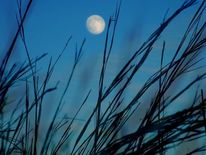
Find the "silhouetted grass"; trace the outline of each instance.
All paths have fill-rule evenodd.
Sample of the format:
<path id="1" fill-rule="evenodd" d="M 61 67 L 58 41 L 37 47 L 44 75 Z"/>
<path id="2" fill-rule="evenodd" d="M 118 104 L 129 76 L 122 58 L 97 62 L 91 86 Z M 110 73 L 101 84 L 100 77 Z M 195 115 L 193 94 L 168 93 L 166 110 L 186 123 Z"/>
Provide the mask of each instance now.
<path id="1" fill-rule="evenodd" d="M 58 83 L 53 87 L 49 86 L 50 80 L 57 64 L 67 47 L 69 42 L 73 38 L 69 37 L 67 41 L 56 60 L 50 59 L 44 79 L 40 82 L 37 70 L 37 64 L 46 54 L 32 60 L 29 55 L 30 51 L 27 46 L 27 42 L 24 30 L 24 23 L 27 14 L 32 4 L 32 0 L 30 0 L 23 14 L 21 1 L 18 2 L 18 16 L 17 16 L 19 27 L 0 65 L 0 150 L 0 154 L 4 155 L 15 154 L 30 155 L 45 154 L 107 154 L 164 154 L 169 149 L 185 143 L 205 137 L 206 131 L 206 120 L 205 111 L 206 107 L 205 88 L 201 88 L 194 91 L 194 99 L 188 103 L 189 107 L 176 111 L 171 114 L 166 114 L 167 108 L 171 105 L 175 104 L 175 101 L 182 96 L 195 85 L 206 78 L 206 72 L 201 72 L 184 87 L 171 93 L 170 90 L 175 87 L 176 83 L 179 79 L 184 78 L 188 72 L 195 72 L 200 68 L 205 67 L 200 65 L 203 59 L 199 56 L 204 52 L 206 43 L 205 33 L 206 21 L 201 22 L 202 17 L 205 12 L 205 0 L 198 3 L 199 6 L 190 22 L 170 61 L 165 66 L 164 59 L 166 50 L 167 40 L 163 42 L 160 58 L 160 69 L 150 77 L 147 80 L 131 100 L 127 103 L 124 102 L 125 94 L 131 84 L 136 84 L 133 80 L 135 76 L 139 71 L 147 60 L 153 50 L 155 44 L 171 22 L 187 9 L 197 3 L 197 0 L 187 0 L 171 15 L 166 19 L 160 25 L 122 67 L 112 80 L 109 85 L 105 84 L 108 67 L 108 63 L 111 58 L 112 49 L 115 38 L 115 33 L 121 6 L 121 2 L 117 4 L 117 8 L 113 16 L 109 19 L 105 41 L 105 44 L 100 71 L 98 90 L 93 90 L 98 92 L 98 97 L 93 110 L 82 127 L 75 139 L 70 138 L 73 134 L 72 127 L 78 115 L 87 101 L 92 90 L 88 92 L 79 108 L 71 120 L 57 119 L 62 107 L 64 107 L 64 98 L 69 89 L 73 77 L 83 53 L 83 47 L 86 40 L 84 39 L 79 49 L 76 46 L 74 61 L 71 72 L 68 75 L 68 80 L 63 91 L 48 127 L 40 137 L 40 128 L 42 124 L 44 98 L 50 93 L 58 89 Z M 23 43 L 27 57 L 27 61 L 18 67 L 15 63 L 10 68 L 8 64 L 18 37 L 20 37 Z M 8 106 L 7 99 L 11 94 L 10 91 L 17 82 L 25 86 L 25 95 L 18 101 L 13 101 L 16 106 L 12 109 L 11 113 L 7 113 L 3 110 Z M 139 111 L 142 104 L 149 104 L 150 106 L 143 115 L 142 120 L 136 123 L 135 130 L 129 133 L 120 134 L 122 129 L 132 116 Z M 150 92 L 154 85 L 157 87 L 150 101 L 144 101 L 143 98 Z M 205 151 L 205 143 L 203 145 L 189 152 L 187 155 Z M 69 142 L 73 140 L 74 144 L 69 146 L 72 152 L 65 152 L 64 148 Z M 86 132 L 90 129 L 92 120 L 95 120 L 95 127 L 87 136 Z M 126 106 L 122 106 L 123 102 Z"/>

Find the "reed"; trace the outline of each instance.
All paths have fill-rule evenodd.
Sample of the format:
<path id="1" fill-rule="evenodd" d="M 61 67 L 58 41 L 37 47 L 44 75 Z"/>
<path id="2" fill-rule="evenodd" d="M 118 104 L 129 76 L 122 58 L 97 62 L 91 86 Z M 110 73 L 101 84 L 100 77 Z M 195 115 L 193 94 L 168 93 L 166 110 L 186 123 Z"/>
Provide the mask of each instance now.
<path id="1" fill-rule="evenodd" d="M 75 139 L 70 138 L 73 134 L 72 127 L 82 109 L 90 96 L 91 90 L 87 94 L 71 120 L 57 119 L 62 107 L 64 107 L 64 98 L 69 89 L 71 81 L 74 80 L 74 74 L 83 54 L 83 49 L 86 40 L 84 38 L 80 48 L 76 48 L 73 66 L 71 71 L 68 75 L 68 79 L 59 101 L 56 101 L 57 107 L 49 124 L 48 128 L 44 130 L 43 137 L 40 137 L 40 128 L 42 124 L 43 110 L 43 104 L 45 104 L 45 97 L 50 93 L 58 90 L 58 82 L 54 87 L 50 87 L 50 80 L 53 75 L 56 65 L 60 60 L 72 38 L 70 35 L 58 57 L 54 61 L 52 57 L 48 63 L 44 79 L 40 82 L 36 64 L 48 54 L 44 54 L 34 59 L 30 58 L 30 51 L 27 45 L 27 40 L 25 34 L 24 24 L 33 0 L 29 0 L 28 4 L 24 12 L 22 10 L 22 2 L 18 0 L 18 29 L 9 47 L 4 56 L 0 65 L 0 154 L 4 155 L 15 154 L 29 155 L 81 154 L 143 154 L 147 155 L 156 154 L 166 154 L 168 150 L 182 144 L 197 140 L 205 137 L 206 131 L 206 117 L 205 111 L 206 107 L 205 88 L 200 86 L 194 91 L 194 98 L 188 103 L 188 107 L 170 114 L 166 114 L 168 107 L 176 103 L 175 101 L 197 85 L 206 78 L 206 73 L 203 69 L 205 66 L 202 61 L 205 50 L 206 40 L 205 34 L 206 28 L 206 22 L 201 17 L 205 14 L 206 0 L 187 0 L 172 14 L 166 19 L 160 25 L 148 38 L 120 69 L 108 86 L 105 83 L 108 69 L 108 64 L 111 59 L 112 48 L 114 43 L 116 30 L 118 23 L 121 5 L 121 1 L 117 5 L 114 15 L 110 17 L 107 28 L 100 71 L 99 80 L 98 95 L 92 111 L 81 128 Z M 156 43 L 164 32 L 166 31 L 171 22 L 186 10 L 198 2 L 199 6 L 188 24 L 187 28 L 172 57 L 167 64 L 164 63 L 165 53 L 167 49 L 167 40 L 163 41 L 160 57 L 160 67 L 153 75 L 149 77 L 143 85 L 131 100 L 125 103 L 124 96 L 130 85 L 135 84 L 134 78 L 148 59 Z M 25 53 L 27 57 L 27 61 L 20 65 L 14 64 L 10 67 L 8 64 L 18 37 L 20 37 L 25 49 Z M 140 112 L 140 106 L 145 104 L 149 105 L 139 122 L 134 122 L 136 125 L 134 131 L 123 134 L 121 132 L 123 128 L 134 114 Z M 20 100 L 16 99 L 13 103 L 8 103 L 7 97 L 11 96 L 11 91 L 16 83 L 19 83 L 25 87 L 25 93 Z M 176 83 L 179 79 L 184 79 L 188 72 L 196 73 L 196 77 L 188 82 L 186 86 L 175 92 L 171 93 L 171 89 L 175 87 Z M 204 152 L 206 148 L 204 144 L 188 152 L 187 155 Z M 143 99 L 151 90 L 155 91 L 150 101 L 144 101 Z M 15 104 L 11 112 L 6 112 L 4 109 L 10 104 Z M 75 143 L 69 147 L 70 152 L 64 149 L 71 140 Z M 95 119 L 95 127 L 87 134 L 91 124 Z M 197 73 L 201 67 L 201 72 Z M 101 108 L 105 105 L 106 108 Z"/>

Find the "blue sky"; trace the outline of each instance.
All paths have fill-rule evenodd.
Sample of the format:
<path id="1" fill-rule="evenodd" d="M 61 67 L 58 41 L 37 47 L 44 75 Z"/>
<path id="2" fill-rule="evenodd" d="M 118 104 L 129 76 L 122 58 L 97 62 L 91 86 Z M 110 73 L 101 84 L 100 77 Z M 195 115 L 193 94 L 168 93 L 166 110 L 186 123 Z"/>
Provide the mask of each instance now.
<path id="1" fill-rule="evenodd" d="M 103 51 L 105 35 L 105 31 L 99 35 L 93 35 L 86 30 L 86 20 L 90 15 L 97 14 L 103 17 L 107 25 L 110 16 L 114 13 L 117 1 L 118 0 L 106 0 L 102 1 L 92 0 L 34 0 L 26 21 L 24 26 L 25 28 L 25 33 L 31 57 L 36 57 L 43 53 L 48 53 L 48 57 L 40 63 L 39 67 L 41 71 L 39 75 L 44 75 L 43 71 L 45 70 L 51 55 L 54 59 L 58 55 L 65 44 L 68 37 L 73 36 L 67 50 L 58 65 L 53 78 L 53 83 L 60 79 L 61 85 L 59 86 L 64 86 L 73 62 L 74 51 L 76 44 L 80 45 L 83 39 L 86 38 L 86 43 L 84 47 L 84 54 L 78 67 L 78 71 L 75 75 L 75 79 L 71 85 L 72 92 L 68 96 L 68 102 L 73 102 L 78 98 L 79 102 L 83 97 L 76 97 L 79 96 L 83 96 L 91 88 L 96 89 L 98 85 L 99 70 L 101 62 L 101 58 Z M 109 65 L 107 81 L 111 81 L 115 74 L 134 51 L 138 49 L 138 48 L 160 24 L 164 17 L 168 9 L 169 9 L 167 16 L 171 15 L 182 3 L 182 1 L 176 0 L 123 0 L 119 19 L 116 31 L 116 38 L 115 38 L 113 51 Z M 131 88 L 131 94 L 135 92 L 143 83 L 145 79 L 155 71 L 159 66 L 161 46 L 163 40 L 167 40 L 166 45 L 167 51 L 165 55 L 165 60 L 168 60 L 172 56 L 176 43 L 181 39 L 181 35 L 184 31 L 187 23 L 191 17 L 196 6 L 195 6 L 185 11 L 182 15 L 181 15 L 168 27 L 168 31 L 164 33 L 161 39 L 155 46 L 154 51 L 149 59 L 136 79 L 136 85 Z M 12 36 L 17 27 L 16 15 L 17 13 L 17 5 L 16 1 L 10 0 L 0 0 L 0 19 L 1 23 L 0 32 L 0 54 L 2 57 L 4 51 L 7 47 Z M 12 59 L 14 61 L 24 61 L 26 57 L 20 41 L 16 46 Z M 93 101 L 97 98 L 96 94 L 94 93 Z M 86 74 L 88 76 L 84 82 Z M 84 83 L 85 87 L 81 87 Z"/>
<path id="2" fill-rule="evenodd" d="M 65 71 L 68 66 L 71 66 L 73 59 L 72 53 L 74 50 L 76 43 L 80 46 L 83 39 L 86 38 L 86 43 L 84 47 L 85 54 L 83 58 L 86 62 L 89 58 L 94 64 L 101 56 L 104 47 L 105 31 L 101 34 L 95 36 L 88 32 L 86 28 L 86 20 L 90 15 L 97 14 L 103 17 L 107 24 L 110 16 L 114 13 L 117 0 L 106 0 L 102 1 L 92 0 L 84 1 L 86 0 L 63 0 L 59 1 L 55 0 L 34 0 L 28 18 L 25 23 L 25 28 L 27 41 L 31 57 L 35 57 L 46 52 L 50 56 L 56 57 L 64 45 L 68 37 L 72 35 L 72 39 L 69 45 L 67 52 L 61 60 L 62 64 L 61 69 Z M 139 47 L 160 24 L 169 8 L 168 16 L 179 6 L 181 5 L 182 1 L 176 0 L 157 0 L 153 1 L 149 0 L 123 0 L 122 3 L 120 15 L 117 28 L 116 37 L 113 50 L 114 62 L 118 62 L 123 63 L 122 59 L 129 56 L 132 53 Z M 16 21 L 17 6 L 16 1 L 10 0 L 0 0 L 0 8 L 1 12 L 0 17 L 1 24 L 0 35 L 0 56 L 3 52 L 7 47 L 9 42 L 17 26 Z M 193 9 L 189 9 L 169 27 L 168 33 L 165 34 L 168 41 L 167 45 L 168 51 L 171 50 L 176 41 L 179 39 L 184 29 L 185 24 L 190 18 Z M 21 50 L 21 44 L 18 44 L 14 56 L 14 61 L 17 56 L 19 61 L 23 61 L 25 58 L 25 54 L 23 49 Z M 159 55 L 155 55 L 153 61 L 159 61 Z M 63 71 L 57 74 L 61 75 Z M 171 55 L 168 52 L 168 57 Z"/>
<path id="3" fill-rule="evenodd" d="M 46 63 L 50 56 L 56 57 L 64 46 L 66 41 L 69 36 L 72 36 L 72 39 L 65 54 L 62 58 L 58 66 L 59 68 L 56 72 L 55 78 L 65 81 L 65 73 L 68 72 L 73 61 L 73 54 L 76 43 L 80 46 L 82 40 L 86 37 L 86 43 L 84 47 L 84 55 L 80 67 L 80 72 L 76 75 L 80 80 L 85 66 L 92 68 L 93 66 L 94 72 L 89 75 L 94 75 L 91 83 L 96 84 L 98 83 L 97 74 L 98 76 L 99 62 L 100 62 L 103 50 L 105 35 L 105 31 L 99 35 L 93 35 L 86 30 L 86 18 L 93 14 L 97 14 L 103 17 L 107 24 L 110 16 L 114 13 L 117 0 L 106 0 L 102 1 L 92 0 L 39 0 L 34 0 L 34 1 L 25 24 L 25 33 L 31 57 L 35 57 L 46 52 L 49 56 L 40 68 L 45 68 Z M 121 8 L 120 17 L 118 22 L 112 57 L 111 59 L 109 72 L 112 73 L 118 70 L 119 64 L 123 64 L 126 59 L 131 55 L 160 24 L 169 8 L 168 16 L 179 6 L 181 5 L 182 1 L 176 0 L 123 0 Z M 10 0 L 0 0 L 0 19 L 1 23 L 0 32 L 0 55 L 2 56 L 5 49 L 7 49 L 8 44 L 13 34 L 17 27 L 16 15 L 17 13 L 17 5 L 16 1 Z M 167 40 L 167 51 L 165 59 L 167 59 L 173 54 L 174 46 L 181 38 L 181 34 L 184 32 L 186 24 L 193 13 L 195 6 L 187 10 L 170 25 L 167 32 L 163 35 L 163 39 Z M 155 45 L 157 52 L 152 55 L 150 63 L 146 64 L 144 72 L 146 74 L 151 72 L 158 67 L 159 57 L 159 53 L 162 43 L 160 39 L 160 44 Z M 15 51 L 12 59 L 16 61 L 21 61 L 25 60 L 25 53 L 20 42 L 16 46 Z M 142 75 L 142 80 L 145 75 Z"/>
<path id="4" fill-rule="evenodd" d="M 33 55 L 37 55 L 43 51 L 46 51 L 50 54 L 54 55 L 57 53 L 56 49 L 61 48 L 68 36 L 72 35 L 73 37 L 72 41 L 80 43 L 84 36 L 87 40 L 85 48 L 90 52 L 99 52 L 102 48 L 103 41 L 105 37 L 105 32 L 98 36 L 94 36 L 87 31 L 85 24 L 87 17 L 93 14 L 100 14 L 105 20 L 107 22 L 109 18 L 114 12 L 117 0 L 106 0 L 102 1 L 90 0 L 87 1 L 83 0 L 63 0 L 59 1 L 55 0 L 36 0 L 34 2 L 26 23 L 25 24 L 27 38 L 29 38 L 29 43 L 33 52 L 30 53 Z M 163 18 L 168 8 L 169 10 L 169 14 L 183 2 L 176 0 L 157 0 L 153 1 L 149 0 L 123 0 L 119 22 L 117 30 L 117 45 L 123 41 L 125 42 L 125 36 L 130 35 L 132 29 L 136 29 L 137 34 L 134 38 L 135 41 L 139 40 L 142 41 L 149 36 L 150 33 L 159 25 Z M 11 36 L 16 24 L 16 1 L 8 0 L 0 0 L 0 6 L 1 12 L 0 16 L 1 22 L 1 27 L 0 34 L 1 36 L 6 36 L 6 39 Z M 178 23 L 178 29 L 181 33 L 181 27 L 184 26 L 184 22 Z M 5 48 L 5 42 L 2 43 L 3 37 L 1 39 L 1 50 Z M 188 15 L 192 12 L 191 8 L 190 11 L 187 11 L 184 17 L 189 17 Z"/>
<path id="5" fill-rule="evenodd" d="M 50 56 L 55 58 L 59 53 L 63 47 L 68 37 L 72 35 L 72 39 L 68 47 L 68 49 L 57 66 L 53 82 L 60 80 L 62 84 L 59 86 L 64 86 L 69 71 L 70 71 L 73 60 L 73 54 L 76 43 L 80 46 L 82 40 L 86 37 L 86 43 L 84 47 L 84 54 L 81 62 L 79 66 L 79 72 L 75 73 L 75 81 L 72 82 L 71 89 L 76 91 L 72 91 L 65 100 L 69 103 L 80 102 L 83 98 L 89 88 L 96 88 L 98 84 L 98 76 L 103 48 L 104 47 L 105 31 L 99 35 L 93 35 L 86 30 L 86 20 L 90 15 L 97 14 L 103 17 L 107 24 L 109 18 L 115 10 L 117 0 L 34 0 L 31 10 L 25 23 L 25 33 L 31 56 L 34 57 L 46 52 L 49 56 L 39 67 L 44 70 Z M 109 76 L 107 80 L 110 81 L 115 73 L 118 71 L 120 65 L 124 63 L 129 57 L 160 24 L 169 8 L 167 17 L 181 5 L 183 1 L 177 0 L 123 0 L 115 38 L 113 53 L 111 57 L 110 67 L 108 71 Z M 17 27 L 16 17 L 17 9 L 15 0 L 0 0 L 0 56 L 2 56 L 4 51 L 7 47 L 12 36 Z M 170 58 L 174 49 L 174 45 L 181 39 L 181 35 L 184 31 L 187 23 L 191 17 L 196 6 L 194 6 L 186 11 L 173 22 L 166 33 L 163 34 L 163 39 L 167 40 L 167 53 L 165 58 L 166 60 Z M 136 86 L 131 87 L 131 92 L 135 92 L 143 82 L 145 78 L 152 73 L 159 65 L 160 46 L 162 42 L 160 38 L 160 42 L 156 46 L 155 52 L 145 65 L 141 73 L 137 79 L 139 79 Z M 17 61 L 22 61 L 26 58 L 20 42 L 16 47 L 12 60 Z M 83 78 L 87 72 L 88 80 L 81 82 Z M 96 100 L 95 93 L 93 97 L 90 101 Z M 84 83 L 85 87 L 80 87 Z M 76 108 L 78 104 L 72 107 Z M 53 100 L 54 97 L 51 99 L 47 101 Z M 75 102 L 74 100 L 78 98 Z"/>

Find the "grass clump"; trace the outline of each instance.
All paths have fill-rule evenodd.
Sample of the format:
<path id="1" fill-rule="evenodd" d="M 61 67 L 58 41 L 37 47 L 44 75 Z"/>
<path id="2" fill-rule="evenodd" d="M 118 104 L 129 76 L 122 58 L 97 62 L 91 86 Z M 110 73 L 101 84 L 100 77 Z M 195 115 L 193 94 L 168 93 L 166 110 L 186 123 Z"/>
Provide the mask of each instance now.
<path id="1" fill-rule="evenodd" d="M 200 86 L 194 93 L 194 98 L 190 102 L 188 107 L 170 114 L 166 113 L 169 107 L 174 104 L 176 100 L 185 94 L 186 92 L 205 79 L 206 73 L 204 70 L 197 74 L 195 78 L 188 82 L 186 86 L 172 93 L 169 93 L 171 89 L 175 87 L 176 83 L 180 78 L 184 79 L 188 72 L 195 72 L 201 68 L 202 61 L 201 54 L 205 52 L 206 39 L 205 34 L 206 22 L 201 20 L 205 10 L 205 0 L 198 3 L 199 6 L 188 24 L 188 26 L 171 59 L 166 65 L 164 62 L 167 41 L 163 41 L 161 52 L 160 67 L 152 76 L 148 78 L 141 88 L 136 93 L 130 101 L 124 103 L 125 93 L 131 84 L 135 84 L 133 80 L 136 75 L 148 59 L 156 43 L 172 21 L 187 9 L 197 3 L 197 0 L 187 0 L 155 30 L 136 52 L 134 52 L 126 63 L 122 66 L 108 86 L 105 83 L 106 74 L 111 56 L 120 9 L 120 4 L 118 4 L 114 15 L 109 19 L 105 41 L 105 45 L 101 64 L 98 87 L 98 96 L 94 108 L 74 140 L 70 138 L 73 134 L 72 127 L 78 115 L 89 98 L 91 91 L 88 92 L 74 116 L 71 120 L 57 119 L 60 111 L 64 104 L 64 98 L 72 80 L 82 55 L 82 50 L 85 43 L 84 39 L 80 47 L 76 48 L 74 62 L 71 72 L 68 75 L 68 79 L 55 111 L 47 129 L 44 130 L 43 137 L 40 137 L 40 130 L 42 122 L 44 98 L 51 92 L 58 90 L 58 83 L 53 87 L 49 86 L 50 80 L 57 64 L 67 47 L 69 42 L 73 38 L 69 37 L 62 51 L 54 62 L 50 59 L 44 79 L 40 83 L 37 68 L 37 64 L 46 54 L 34 59 L 30 58 L 27 42 L 24 31 L 24 23 L 28 12 L 32 4 L 32 0 L 30 0 L 24 12 L 23 13 L 20 0 L 18 4 L 18 29 L 13 39 L 0 64 L 0 115 L 1 119 L 0 128 L 0 154 L 5 155 L 12 154 L 33 155 L 42 154 L 85 154 L 164 154 L 170 149 L 179 145 L 199 139 L 205 136 L 206 132 L 206 121 L 205 110 L 206 106 L 205 89 Z M 20 66 L 13 64 L 10 68 L 8 64 L 18 37 L 20 37 L 25 49 L 27 57 L 27 61 Z M 122 130 L 134 114 L 139 112 L 139 107 L 144 104 L 150 105 L 141 118 L 132 132 L 122 134 Z M 19 101 L 15 100 L 8 104 L 7 98 L 11 95 L 11 91 L 17 82 L 25 86 L 25 93 Z M 146 104 L 143 99 L 149 91 L 150 92 L 154 85 L 156 86 L 155 92 L 151 98 Z M 205 144 L 191 150 L 186 154 L 192 154 L 205 151 Z M 15 103 L 16 106 L 8 113 L 4 110 L 8 105 Z M 93 120 L 95 120 L 95 126 L 91 132 L 87 136 L 88 131 Z M 69 146 L 69 150 L 64 150 L 70 140 L 75 143 Z"/>

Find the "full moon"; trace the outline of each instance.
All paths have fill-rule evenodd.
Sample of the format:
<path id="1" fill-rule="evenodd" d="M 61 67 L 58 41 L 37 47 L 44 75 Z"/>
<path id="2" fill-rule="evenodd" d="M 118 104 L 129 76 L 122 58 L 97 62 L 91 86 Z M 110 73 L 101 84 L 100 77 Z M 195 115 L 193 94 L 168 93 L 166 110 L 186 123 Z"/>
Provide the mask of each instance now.
<path id="1" fill-rule="evenodd" d="M 95 35 L 99 34 L 103 32 L 105 28 L 105 22 L 103 18 L 101 16 L 97 15 L 92 15 L 88 17 L 86 22 L 86 26 L 89 32 Z"/>

